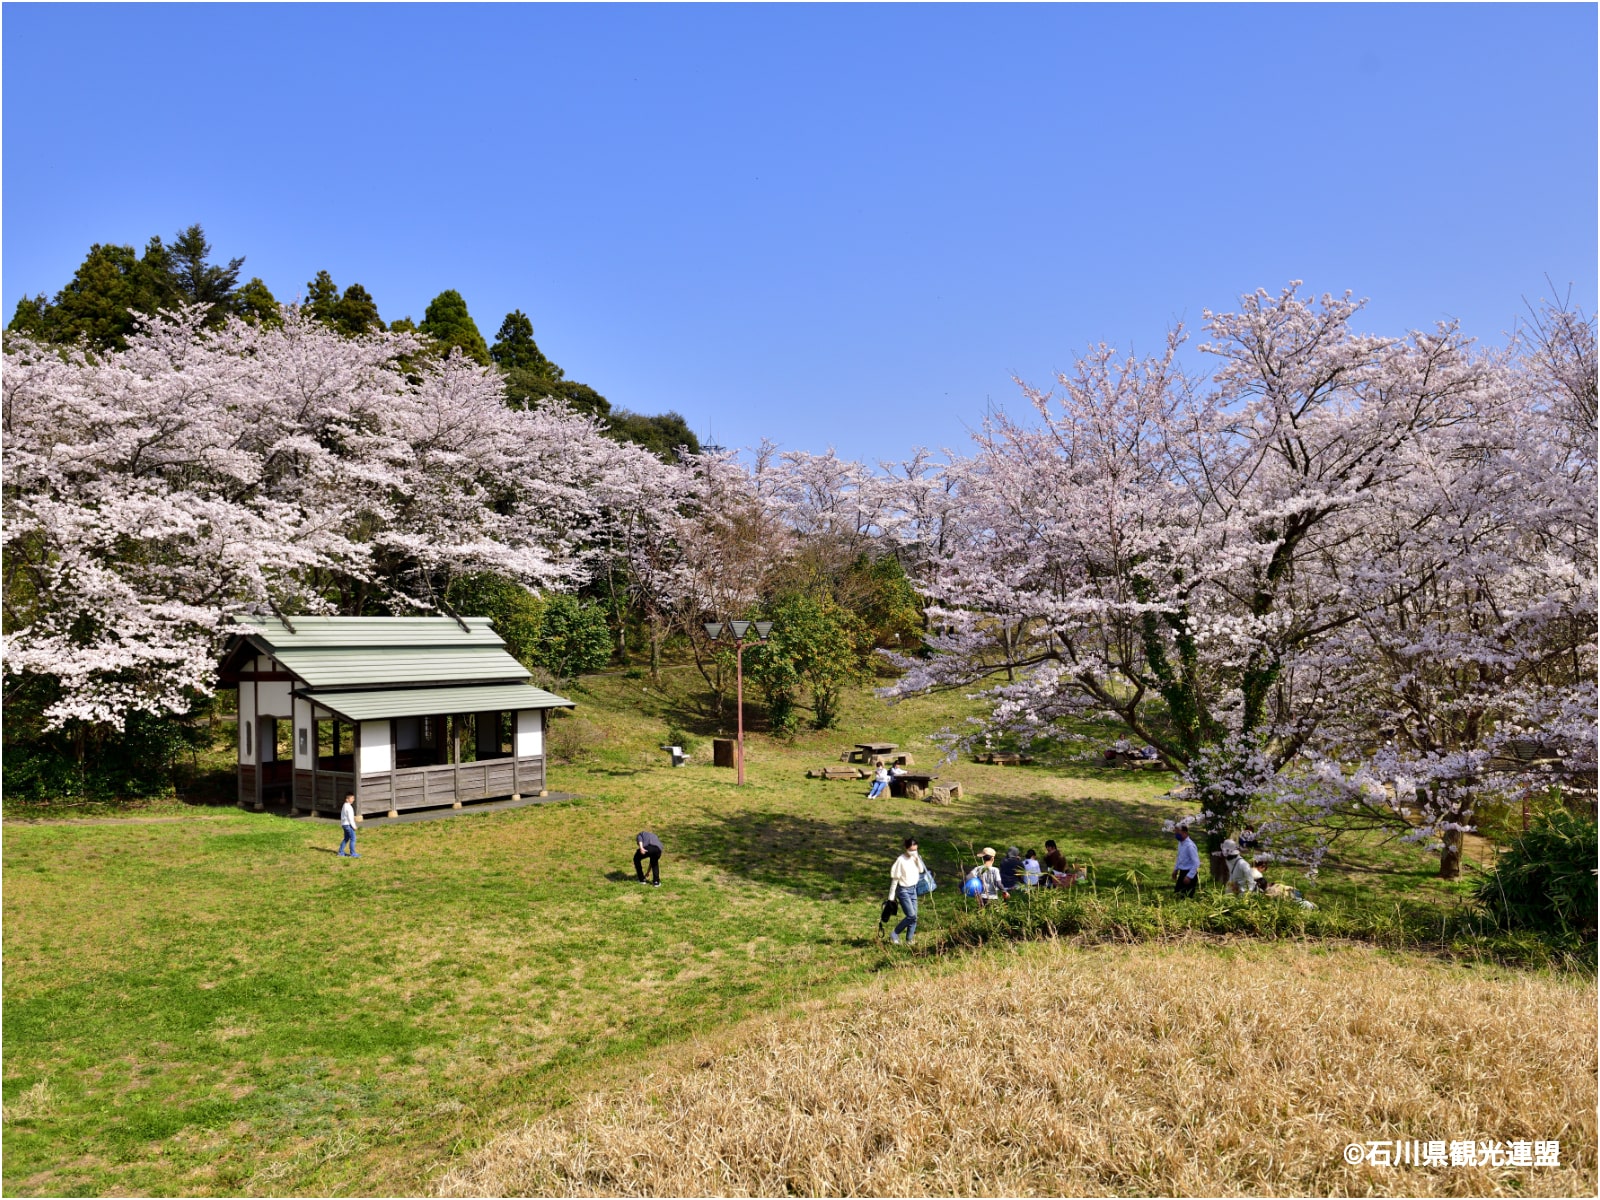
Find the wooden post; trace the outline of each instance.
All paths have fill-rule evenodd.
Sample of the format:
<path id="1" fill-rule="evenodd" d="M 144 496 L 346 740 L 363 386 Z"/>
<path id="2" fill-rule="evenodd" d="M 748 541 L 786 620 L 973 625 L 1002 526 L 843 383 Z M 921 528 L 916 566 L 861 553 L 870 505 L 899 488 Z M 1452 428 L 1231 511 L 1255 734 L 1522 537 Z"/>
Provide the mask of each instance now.
<path id="1" fill-rule="evenodd" d="M 541 753 L 540 758 L 540 790 L 538 794 L 541 798 L 548 796 L 547 779 L 549 709 L 540 709 Z"/>
<path id="2" fill-rule="evenodd" d="M 363 818 L 361 807 L 361 768 L 360 723 L 352 723 L 351 728 L 351 739 L 352 743 L 351 754 L 351 792 L 354 798 L 355 821 L 362 824 Z M 338 800 L 342 808 L 343 797 Z"/>
<path id="3" fill-rule="evenodd" d="M 397 803 L 397 780 L 398 760 L 397 737 L 397 719 L 393 718 L 388 721 L 391 765 L 390 770 L 390 808 L 387 815 L 392 818 L 398 816 Z"/>
<path id="4" fill-rule="evenodd" d="M 316 798 L 319 781 L 318 765 L 320 750 L 319 723 L 316 716 L 316 708 L 314 700 L 311 707 L 310 722 L 310 729 L 312 776 L 310 794 L 308 801 L 309 806 L 307 811 L 314 815 Z"/>
<path id="5" fill-rule="evenodd" d="M 462 723 L 458 713 L 451 716 L 452 732 L 452 760 L 454 768 L 453 775 L 452 808 L 460 808 L 460 772 L 462 744 L 461 729 Z"/>

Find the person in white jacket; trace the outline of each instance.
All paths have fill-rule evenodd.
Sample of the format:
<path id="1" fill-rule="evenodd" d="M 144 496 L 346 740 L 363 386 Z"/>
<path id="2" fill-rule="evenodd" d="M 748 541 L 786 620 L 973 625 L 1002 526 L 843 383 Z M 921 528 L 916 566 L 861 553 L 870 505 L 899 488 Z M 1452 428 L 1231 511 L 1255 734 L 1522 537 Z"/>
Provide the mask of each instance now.
<path id="1" fill-rule="evenodd" d="M 917 884 L 925 868 L 919 855 L 916 838 L 906 837 L 903 852 L 894 862 L 891 868 L 891 884 L 888 899 L 897 901 L 905 917 L 893 928 L 890 941 L 900 944 L 900 932 L 905 931 L 905 943 L 910 946 L 916 929 L 918 917 L 918 898 L 916 890 Z"/>
<path id="2" fill-rule="evenodd" d="M 356 818 L 353 795 L 347 795 L 341 809 L 341 824 L 343 831 L 343 838 L 338 854 L 345 855 L 348 846 L 348 857 L 357 857 L 361 856 L 356 852 Z"/>
<path id="3" fill-rule="evenodd" d="M 880 763 L 875 770 L 872 785 L 867 795 L 868 799 L 877 799 L 889 785 L 891 778 L 890 769 L 885 765 Z"/>

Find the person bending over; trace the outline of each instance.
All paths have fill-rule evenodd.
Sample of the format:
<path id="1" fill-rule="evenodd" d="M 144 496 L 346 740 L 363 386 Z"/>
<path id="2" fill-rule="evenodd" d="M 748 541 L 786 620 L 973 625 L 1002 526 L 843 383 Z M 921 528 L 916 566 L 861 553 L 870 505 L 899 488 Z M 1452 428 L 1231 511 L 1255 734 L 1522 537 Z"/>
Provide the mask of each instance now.
<path id="1" fill-rule="evenodd" d="M 660 887 L 659 872 L 659 864 L 663 851 L 661 842 L 652 832 L 644 831 L 637 834 L 634 861 L 638 882 L 642 884 L 647 882 L 644 870 L 644 863 L 648 859 L 651 875 L 650 886 Z"/>

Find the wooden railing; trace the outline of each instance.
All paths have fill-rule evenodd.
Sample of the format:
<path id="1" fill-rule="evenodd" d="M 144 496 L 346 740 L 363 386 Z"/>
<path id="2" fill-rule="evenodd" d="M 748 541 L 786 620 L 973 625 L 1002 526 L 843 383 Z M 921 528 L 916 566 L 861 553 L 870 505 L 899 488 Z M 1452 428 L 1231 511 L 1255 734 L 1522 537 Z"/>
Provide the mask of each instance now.
<path id="1" fill-rule="evenodd" d="M 292 802 L 295 809 L 337 814 L 346 795 L 356 793 L 358 810 L 364 814 L 432 807 L 523 794 L 536 794 L 546 789 L 544 756 L 514 757 L 510 756 L 454 765 L 444 764 L 364 774 L 359 777 L 348 771 L 292 769 Z M 268 764 L 268 772 L 248 763 L 239 765 L 240 805 L 250 808 L 256 801 L 258 785 L 278 783 L 276 776 L 287 774 L 290 763 Z"/>
<path id="2" fill-rule="evenodd" d="M 545 764 L 542 756 L 496 758 L 456 765 L 436 765 L 365 774 L 360 777 L 359 806 L 363 814 L 399 811 L 524 794 L 536 794 L 545 789 Z"/>

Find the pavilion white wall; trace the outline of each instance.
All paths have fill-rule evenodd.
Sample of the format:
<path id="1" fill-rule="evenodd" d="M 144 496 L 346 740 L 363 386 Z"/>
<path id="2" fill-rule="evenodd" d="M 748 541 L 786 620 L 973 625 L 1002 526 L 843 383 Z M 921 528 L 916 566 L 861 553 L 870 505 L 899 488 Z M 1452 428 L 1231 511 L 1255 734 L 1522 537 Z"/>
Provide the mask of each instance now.
<path id="1" fill-rule="evenodd" d="M 359 772 L 365 774 L 390 771 L 394 768 L 391 747 L 390 720 L 373 720 L 360 722 Z"/>
<path id="2" fill-rule="evenodd" d="M 517 713 L 515 754 L 519 757 L 541 756 L 544 752 L 544 710 L 536 709 L 521 709 Z"/>
<path id="3" fill-rule="evenodd" d="M 256 763 L 256 752 L 255 737 L 257 718 L 256 695 L 259 684 L 245 676 L 238 687 L 238 750 L 240 763 Z"/>
<path id="4" fill-rule="evenodd" d="M 309 770 L 313 768 L 313 759 L 316 751 L 315 734 L 312 718 L 312 707 L 309 701 L 297 698 L 294 703 L 294 715 L 295 743 L 294 764 L 297 769 Z"/>

